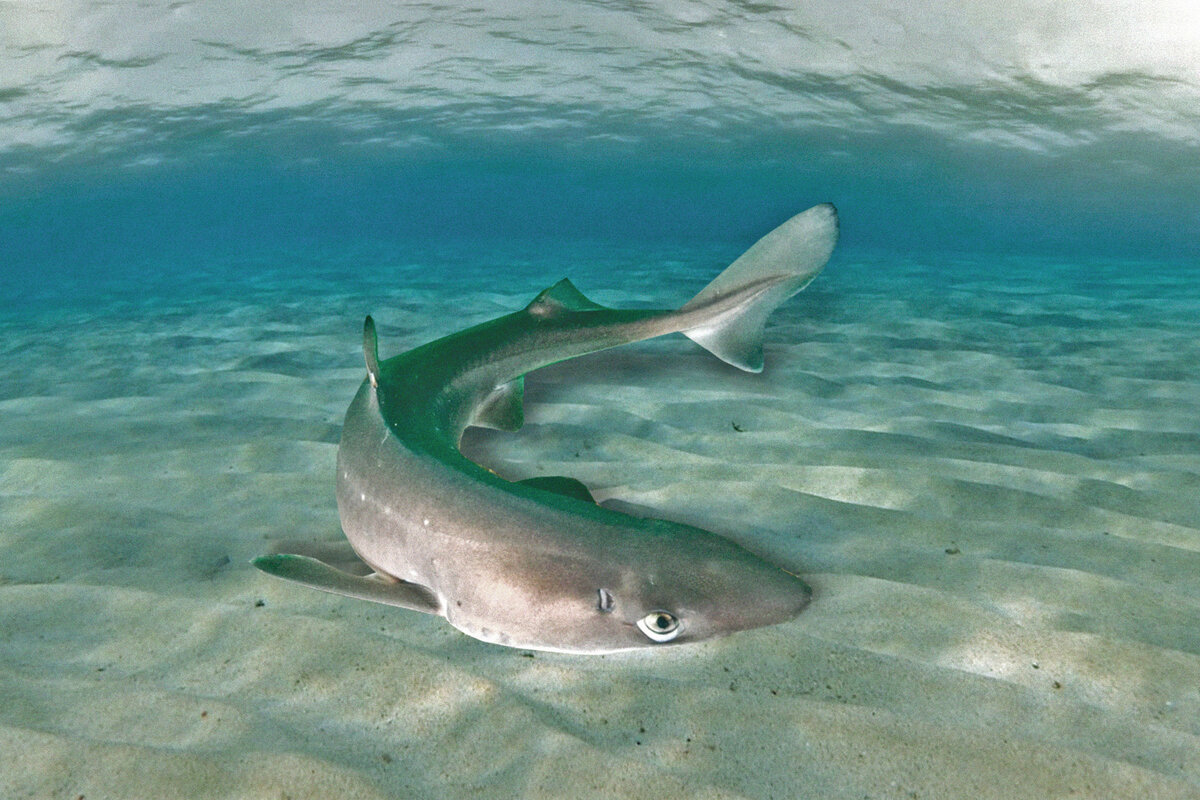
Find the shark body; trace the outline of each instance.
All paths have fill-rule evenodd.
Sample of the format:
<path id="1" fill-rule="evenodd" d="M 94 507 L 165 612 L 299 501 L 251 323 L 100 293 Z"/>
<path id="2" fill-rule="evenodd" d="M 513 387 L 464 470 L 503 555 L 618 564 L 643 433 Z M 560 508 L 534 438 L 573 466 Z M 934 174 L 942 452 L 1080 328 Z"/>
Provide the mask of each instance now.
<path id="1" fill-rule="evenodd" d="M 617 310 L 594 304 L 565 279 L 544 291 L 524 309 L 380 361 L 374 323 L 368 316 L 364 328 L 365 378 L 347 411 L 337 461 L 337 499 L 343 530 L 356 553 L 376 574 L 359 578 L 305 556 L 280 554 L 254 559 L 260 570 L 324 590 L 442 616 L 458 629 L 481 640 L 514 647 L 574 653 L 602 653 L 693 641 L 791 619 L 807 605 L 812 591 L 800 579 L 726 539 L 698 528 L 662 520 L 637 518 L 595 505 L 586 487 L 575 479 L 553 476 L 510 483 L 459 453 L 460 435 L 470 424 L 515 431 L 522 425 L 523 376 L 531 370 L 580 355 L 679 331 L 726 361 L 748 371 L 762 370 L 762 328 L 771 310 L 807 285 L 826 263 L 837 240 L 837 214 L 826 203 L 795 216 L 763 238 L 679 310 Z"/>

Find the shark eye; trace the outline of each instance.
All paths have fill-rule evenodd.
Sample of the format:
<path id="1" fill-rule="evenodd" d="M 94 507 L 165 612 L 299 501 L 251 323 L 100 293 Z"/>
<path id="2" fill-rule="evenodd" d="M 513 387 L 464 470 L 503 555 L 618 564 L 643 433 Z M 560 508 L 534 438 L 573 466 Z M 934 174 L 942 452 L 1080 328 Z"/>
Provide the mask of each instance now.
<path id="1" fill-rule="evenodd" d="M 599 588 L 598 595 L 597 607 L 599 611 L 607 613 L 612 611 L 615 603 L 614 598 L 610 591 L 604 588 Z"/>
<path id="2" fill-rule="evenodd" d="M 637 621 L 637 626 L 647 637 L 656 642 L 667 642 L 675 639 L 681 629 L 678 618 L 666 611 L 658 610 L 650 613 Z"/>

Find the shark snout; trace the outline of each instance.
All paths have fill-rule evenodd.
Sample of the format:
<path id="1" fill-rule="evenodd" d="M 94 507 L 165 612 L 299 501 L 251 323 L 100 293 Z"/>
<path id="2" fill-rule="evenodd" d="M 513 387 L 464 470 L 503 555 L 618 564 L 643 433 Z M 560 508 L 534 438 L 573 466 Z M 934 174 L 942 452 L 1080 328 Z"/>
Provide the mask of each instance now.
<path id="1" fill-rule="evenodd" d="M 727 562 L 721 566 L 720 590 L 711 592 L 703 618 L 704 635 L 720 635 L 787 622 L 801 613 L 811 600 L 813 590 L 796 575 L 742 551 L 736 561 Z"/>
<path id="2" fill-rule="evenodd" d="M 778 624 L 794 618 L 809 604 L 812 596 L 812 590 L 805 582 L 796 576 L 778 567 L 771 567 L 770 571 L 757 577 L 750 601 L 743 606 L 741 615 L 747 628 Z"/>
<path id="3" fill-rule="evenodd" d="M 807 607 L 812 598 L 812 590 L 810 586 L 797 576 L 782 569 L 778 570 L 784 577 L 780 580 L 780 584 L 773 593 L 774 601 L 769 611 L 776 617 L 776 621 L 784 621 L 797 615 Z"/>

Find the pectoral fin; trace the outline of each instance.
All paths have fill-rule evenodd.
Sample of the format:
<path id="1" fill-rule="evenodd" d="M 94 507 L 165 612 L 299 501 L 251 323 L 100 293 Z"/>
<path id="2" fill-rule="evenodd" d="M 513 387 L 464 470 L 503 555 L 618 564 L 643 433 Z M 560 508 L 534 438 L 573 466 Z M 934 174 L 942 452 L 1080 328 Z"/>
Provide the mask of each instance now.
<path id="1" fill-rule="evenodd" d="M 251 563 L 265 573 L 327 592 L 437 615 L 442 615 L 440 603 L 434 594 L 427 588 L 418 584 L 404 582 L 388 583 L 376 578 L 355 576 L 332 567 L 325 563 L 309 557 L 291 554 L 276 554 L 254 558 Z"/>

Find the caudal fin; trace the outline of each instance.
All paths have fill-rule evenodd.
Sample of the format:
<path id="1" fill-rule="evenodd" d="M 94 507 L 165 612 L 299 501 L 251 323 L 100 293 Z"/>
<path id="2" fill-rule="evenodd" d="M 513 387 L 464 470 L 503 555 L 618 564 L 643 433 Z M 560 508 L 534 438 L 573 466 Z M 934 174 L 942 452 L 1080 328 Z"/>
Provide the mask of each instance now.
<path id="1" fill-rule="evenodd" d="M 766 319 L 775 308 L 808 285 L 829 260 L 838 238 L 838 218 L 836 209 L 830 202 L 811 208 L 793 217 L 763 237 L 719 275 L 680 311 L 686 311 L 743 291 L 747 296 L 735 306 L 698 327 L 682 331 L 685 335 L 724 361 L 747 371 L 758 372 L 763 368 L 763 334 Z"/>

